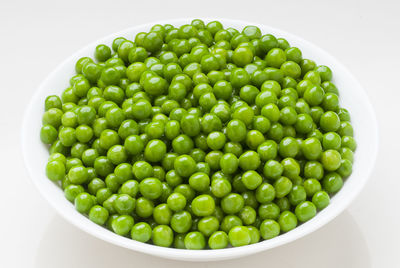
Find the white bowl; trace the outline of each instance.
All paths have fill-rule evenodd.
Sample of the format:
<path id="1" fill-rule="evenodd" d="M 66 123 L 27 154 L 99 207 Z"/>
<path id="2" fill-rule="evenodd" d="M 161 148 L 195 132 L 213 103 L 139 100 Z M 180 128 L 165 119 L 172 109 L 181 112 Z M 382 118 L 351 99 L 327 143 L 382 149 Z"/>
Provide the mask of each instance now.
<path id="1" fill-rule="evenodd" d="M 330 221 L 344 210 L 362 189 L 366 182 L 374 165 L 377 153 L 378 139 L 377 122 L 371 105 L 362 87 L 344 66 L 322 49 L 292 34 L 264 25 L 237 20 L 217 19 L 223 23 L 224 27 L 233 27 L 240 30 L 247 25 L 255 25 L 259 27 L 263 34 L 270 33 L 278 37 L 286 38 L 292 46 L 296 46 L 302 50 L 304 58 L 314 59 L 318 64 L 328 65 L 332 70 L 334 75 L 334 82 L 340 90 L 340 104 L 349 110 L 358 146 L 354 157 L 353 173 L 346 180 L 342 189 L 333 197 L 329 206 L 320 212 L 311 220 L 289 232 L 272 239 L 251 245 L 238 248 L 230 248 L 218 250 L 202 250 L 198 251 L 167 248 L 141 243 L 115 234 L 107 229 L 95 224 L 75 210 L 74 206 L 64 197 L 62 189 L 48 179 L 45 174 L 45 166 L 49 155 L 47 147 L 41 143 L 39 137 L 45 97 L 52 94 L 59 94 L 68 87 L 69 79 L 74 73 L 74 64 L 82 56 L 92 56 L 96 45 L 102 43 L 111 45 L 113 39 L 121 35 L 132 40 L 136 33 L 150 30 L 151 26 L 157 23 L 164 24 L 168 23 L 178 26 L 190 23 L 191 18 L 161 21 L 150 24 L 137 26 L 106 37 L 91 44 L 82 49 L 67 59 L 52 72 L 39 87 L 26 111 L 22 131 L 22 146 L 25 164 L 34 183 L 42 194 L 55 209 L 61 215 L 68 221 L 86 232 L 105 241 L 140 252 L 166 258 L 189 261 L 208 261 L 230 259 L 252 254 L 285 244 L 311 233 Z M 215 19 L 203 19 L 207 22 Z"/>

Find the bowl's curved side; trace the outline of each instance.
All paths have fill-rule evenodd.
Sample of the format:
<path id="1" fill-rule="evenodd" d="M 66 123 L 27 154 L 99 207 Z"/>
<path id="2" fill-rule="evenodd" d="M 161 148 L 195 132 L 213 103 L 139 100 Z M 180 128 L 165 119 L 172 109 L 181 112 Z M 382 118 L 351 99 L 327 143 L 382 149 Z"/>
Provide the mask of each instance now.
<path id="1" fill-rule="evenodd" d="M 363 188 L 374 166 L 378 148 L 378 135 L 376 118 L 367 96 L 361 86 L 345 67 L 329 54 L 318 47 L 292 34 L 267 26 L 249 22 L 226 19 L 217 19 L 227 26 L 241 29 L 247 25 L 256 25 L 265 33 L 270 33 L 287 39 L 292 46 L 299 47 L 306 58 L 311 58 L 321 64 L 328 65 L 334 73 L 334 81 L 340 91 L 340 99 L 341 105 L 349 110 L 351 115 L 358 147 L 355 157 L 352 175 L 347 179 L 342 189 L 333 197 L 329 206 L 308 222 L 287 233 L 281 235 L 273 239 L 240 248 L 231 248 L 218 250 L 194 251 L 164 248 L 142 243 L 117 235 L 93 223 L 88 219 L 77 212 L 72 204 L 65 199 L 62 190 L 47 178 L 44 171 L 48 156 L 47 147 L 40 142 L 39 136 L 44 98 L 48 95 L 61 93 L 68 85 L 69 78 L 74 74 L 74 63 L 82 56 L 92 55 L 96 45 L 100 43 L 110 44 L 115 37 L 122 36 L 132 39 L 136 33 L 149 30 L 156 23 L 164 24 L 168 23 L 179 26 L 190 22 L 191 18 L 161 21 L 130 28 L 97 41 L 80 50 L 60 64 L 43 82 L 33 97 L 25 113 L 21 136 L 24 161 L 32 180 L 41 193 L 62 217 L 79 228 L 96 237 L 114 244 L 141 252 L 166 258 L 193 261 L 205 261 L 229 259 L 252 254 L 288 243 L 312 232 L 324 225 L 343 211 Z M 210 21 L 215 19 L 204 18 L 205 21 Z"/>

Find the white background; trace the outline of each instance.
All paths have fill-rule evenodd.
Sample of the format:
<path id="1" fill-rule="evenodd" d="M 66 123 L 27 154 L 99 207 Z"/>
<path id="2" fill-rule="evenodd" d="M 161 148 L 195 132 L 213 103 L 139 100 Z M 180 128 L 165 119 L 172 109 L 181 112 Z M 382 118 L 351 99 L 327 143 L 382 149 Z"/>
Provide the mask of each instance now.
<path id="1" fill-rule="evenodd" d="M 400 225 L 399 205 L 400 201 L 400 121 L 399 117 L 400 89 L 398 80 L 400 75 L 400 2 L 395 0 L 389 1 L 286 1 L 217 0 L 177 1 L 103 1 L 14 1 L 0 0 L 0 169 L 0 267 L 35 267 L 39 268 L 66 267 L 138 267 L 142 265 L 149 267 L 241 267 L 245 266 L 262 267 L 400 267 L 399 255 Z M 375 168 L 365 188 L 348 209 L 333 221 L 316 232 L 290 244 L 249 257 L 217 263 L 188 263 L 166 260 L 141 254 L 117 247 L 92 237 L 67 223 L 51 209 L 32 184 L 23 165 L 20 146 L 20 129 L 24 110 L 35 90 L 43 79 L 64 59 L 85 45 L 111 33 L 139 24 L 178 17 L 221 17 L 251 21 L 272 26 L 295 34 L 323 48 L 344 63 L 359 80 L 369 96 L 377 114 L 380 131 L 380 150 Z"/>

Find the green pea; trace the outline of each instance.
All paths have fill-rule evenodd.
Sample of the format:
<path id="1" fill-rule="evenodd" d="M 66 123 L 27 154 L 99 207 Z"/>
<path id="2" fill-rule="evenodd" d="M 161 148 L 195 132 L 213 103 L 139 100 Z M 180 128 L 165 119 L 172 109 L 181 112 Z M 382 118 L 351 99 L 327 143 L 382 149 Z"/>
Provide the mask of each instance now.
<path id="1" fill-rule="evenodd" d="M 263 221 L 260 226 L 260 233 L 263 239 L 265 239 L 265 240 L 273 238 L 279 235 L 281 228 L 281 223 L 279 223 L 274 220 L 270 219 L 267 219 Z"/>
<path id="2" fill-rule="evenodd" d="M 308 201 L 304 201 L 296 206 L 295 212 L 296 216 L 301 222 L 305 222 L 309 220 L 315 216 L 316 214 L 316 207 L 312 202 Z"/>
<path id="3" fill-rule="evenodd" d="M 134 240 L 145 243 L 146 242 L 150 240 L 152 235 L 152 229 L 148 223 L 144 222 L 139 222 L 134 225 L 131 230 L 131 238 Z"/>
<path id="4" fill-rule="evenodd" d="M 228 244 L 229 240 L 228 235 L 223 231 L 216 231 L 209 237 L 208 244 L 211 249 L 219 249 L 226 248 Z"/>
<path id="5" fill-rule="evenodd" d="M 193 158 L 188 155 L 180 155 L 182 156 L 177 157 L 174 162 L 174 168 L 179 175 L 184 177 L 188 177 L 194 173 L 196 169 L 196 163 L 193 159 Z"/>
<path id="6" fill-rule="evenodd" d="M 57 181 L 61 180 L 65 177 L 66 173 L 66 169 L 64 163 L 61 163 L 63 162 L 56 160 L 52 160 L 54 161 L 49 161 L 46 166 L 46 175 L 49 179 L 53 181 Z"/>
<path id="7" fill-rule="evenodd" d="M 324 191 L 319 191 L 315 193 L 312 198 L 312 202 L 316 207 L 316 208 L 320 210 L 323 209 L 329 205 L 330 201 L 330 199 L 328 193 Z"/>
<path id="8" fill-rule="evenodd" d="M 282 175 L 283 171 L 283 165 L 277 161 L 275 160 L 268 160 L 265 164 L 264 166 L 263 173 L 265 177 L 269 179 L 276 180 Z"/>
<path id="9" fill-rule="evenodd" d="M 65 187 L 64 191 L 64 195 L 68 201 L 73 202 L 74 202 L 75 199 L 77 195 L 84 192 L 84 188 L 80 185 L 77 185 L 71 184 L 66 187 Z"/>
<path id="10" fill-rule="evenodd" d="M 152 199 L 156 199 L 160 197 L 162 193 L 162 185 L 159 179 L 153 178 L 145 178 L 147 179 L 143 179 L 139 184 L 139 190 L 141 194 L 145 197 L 154 200 Z"/>
<path id="11" fill-rule="evenodd" d="M 281 231 L 286 232 L 287 232 L 293 229 L 297 226 L 297 219 L 296 215 L 289 211 L 285 211 L 281 213 L 281 214 L 278 221 L 280 228 Z"/>
<path id="12" fill-rule="evenodd" d="M 244 153 L 239 157 L 239 165 L 242 170 L 255 170 L 260 166 L 261 162 L 259 155 L 254 151 L 248 151 Z"/>
<path id="13" fill-rule="evenodd" d="M 172 230 L 169 226 L 165 225 L 158 225 L 153 229 L 152 238 L 153 241 L 155 245 L 159 246 L 168 247 L 172 244 L 173 240 L 173 232 Z"/>
<path id="14" fill-rule="evenodd" d="M 250 232 L 249 231 L 247 227 L 243 226 L 236 226 L 229 230 L 229 234 L 228 235 L 230 244 L 234 247 L 244 246 L 250 244 L 251 240 Z"/>
<path id="15" fill-rule="evenodd" d="M 215 202 L 213 198 L 211 196 L 207 195 L 200 195 L 193 199 L 191 205 L 193 213 L 197 216 L 209 216 L 214 212 L 215 208 Z"/>
<path id="16" fill-rule="evenodd" d="M 151 162 L 160 162 L 163 158 L 166 153 L 166 148 L 167 150 L 165 143 L 160 140 L 155 139 L 150 141 L 149 141 L 146 146 L 144 152 L 145 159 Z"/>
<path id="17" fill-rule="evenodd" d="M 174 211 L 180 211 L 185 208 L 187 202 L 185 196 L 180 193 L 173 193 L 168 197 L 167 202 L 167 204 L 170 209 Z"/>
<path id="18" fill-rule="evenodd" d="M 124 214 L 128 215 L 132 213 L 135 208 L 135 206 L 136 200 L 129 195 L 127 194 L 119 194 L 117 198 L 114 200 L 113 205 L 114 208 L 116 212 L 120 214 Z"/>
<path id="19" fill-rule="evenodd" d="M 325 175 L 322 181 L 323 188 L 326 192 L 330 193 L 334 193 L 338 191 L 342 188 L 343 184 L 343 180 L 341 176 L 337 173 L 336 172 L 332 172 Z"/>
<path id="20" fill-rule="evenodd" d="M 312 137 L 303 141 L 301 147 L 303 155 L 309 160 L 317 160 L 320 156 L 322 153 L 322 147 L 321 142 L 316 138 Z"/>
<path id="21" fill-rule="evenodd" d="M 335 150 L 331 149 L 328 150 L 322 153 L 321 158 L 321 162 L 324 168 L 328 171 L 334 171 L 340 167 L 341 161 L 341 156 L 339 152 Z"/>
<path id="22" fill-rule="evenodd" d="M 91 195 L 85 192 L 82 192 L 77 195 L 74 200 L 75 207 L 78 212 L 86 214 L 89 213 L 90 209 L 95 205 L 94 197 Z"/>
<path id="23" fill-rule="evenodd" d="M 198 172 L 193 174 L 192 174 L 189 179 L 189 185 L 195 190 L 199 192 L 205 192 L 209 189 L 210 185 L 210 179 L 208 175 L 204 173 Z"/>
<path id="24" fill-rule="evenodd" d="M 205 238 L 203 234 L 199 232 L 191 232 L 187 234 L 186 235 L 184 241 L 185 247 L 186 249 L 199 250 L 204 248 L 206 243 L 205 240 Z"/>
<path id="25" fill-rule="evenodd" d="M 97 224 L 102 225 L 104 225 L 106 222 L 109 216 L 109 214 L 108 210 L 101 206 L 97 205 L 96 205 L 92 207 L 89 212 L 89 219 Z"/>
<path id="26" fill-rule="evenodd" d="M 150 200 L 144 197 L 141 197 L 136 200 L 135 213 L 140 217 L 145 218 L 150 217 L 153 213 L 154 207 L 154 203 Z"/>
<path id="27" fill-rule="evenodd" d="M 199 220 L 198 225 L 198 229 L 203 235 L 208 237 L 214 233 L 214 232 L 218 231 L 219 227 L 219 220 L 214 216 L 208 216 Z"/>

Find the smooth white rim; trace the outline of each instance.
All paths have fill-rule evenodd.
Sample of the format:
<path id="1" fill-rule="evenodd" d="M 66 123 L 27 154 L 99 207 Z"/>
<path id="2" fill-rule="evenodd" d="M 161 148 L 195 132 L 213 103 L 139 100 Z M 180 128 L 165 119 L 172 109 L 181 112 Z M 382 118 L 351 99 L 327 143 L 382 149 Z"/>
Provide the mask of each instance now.
<path id="1" fill-rule="evenodd" d="M 68 221 L 77 227 L 92 235 L 110 243 L 130 249 L 152 255 L 173 259 L 177 259 L 189 261 L 207 261 L 229 259 L 235 258 L 256 253 L 282 245 L 296 240 L 318 229 L 339 215 L 354 199 L 360 192 L 364 186 L 368 178 L 366 177 L 343 202 L 336 203 L 334 207 L 330 206 L 317 214 L 317 216 L 308 222 L 299 226 L 294 230 L 279 236 L 280 239 L 273 239 L 238 248 L 231 248 L 216 250 L 209 250 L 193 251 L 169 248 L 165 248 L 139 242 L 119 236 L 109 231 L 105 232 L 103 228 L 91 222 L 86 218 L 63 213 L 64 205 L 54 202 L 51 198 L 39 183 L 39 179 L 33 171 L 27 152 L 28 136 L 29 129 L 28 124 L 29 117 L 35 106 L 34 104 L 40 100 L 44 86 L 48 80 L 58 72 L 66 63 L 70 61 L 87 48 L 119 36 L 123 36 L 138 29 L 146 28 L 149 29 L 155 24 L 176 24 L 189 23 L 194 18 L 183 18 L 180 19 L 157 21 L 129 28 L 114 34 L 109 35 L 88 45 L 81 49 L 65 60 L 42 82 L 37 91 L 33 96 L 30 103 L 25 112 L 21 134 L 23 157 L 30 176 L 35 185 L 42 195 L 59 214 Z M 245 25 L 254 25 L 266 29 L 271 33 L 286 38 L 291 43 L 294 41 L 301 43 L 326 58 L 347 73 L 358 85 L 360 89 L 362 87 L 346 68 L 332 56 L 317 46 L 293 34 L 265 25 L 239 20 L 208 18 L 199 18 L 205 21 L 219 20 L 225 26 L 238 24 Z M 373 153 L 369 162 L 369 165 L 365 167 L 367 175 L 371 173 L 376 159 L 378 148 L 378 133 L 376 117 L 371 104 L 365 92 L 362 89 L 358 94 L 364 99 L 367 109 L 366 113 L 370 116 L 371 135 L 373 139 L 371 143 Z M 81 224 L 87 220 L 90 224 Z M 263 30 L 263 34 L 267 33 Z"/>

